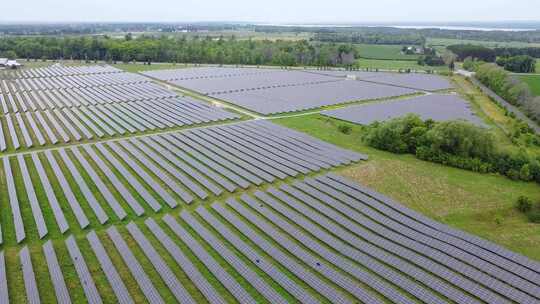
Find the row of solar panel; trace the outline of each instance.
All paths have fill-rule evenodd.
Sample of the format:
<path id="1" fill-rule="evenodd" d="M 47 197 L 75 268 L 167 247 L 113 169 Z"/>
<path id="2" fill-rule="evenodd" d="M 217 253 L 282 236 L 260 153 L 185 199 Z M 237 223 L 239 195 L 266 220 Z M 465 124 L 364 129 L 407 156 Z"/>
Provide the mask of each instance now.
<path id="1" fill-rule="evenodd" d="M 271 303 L 287 303 L 283 293 L 275 289 L 277 285 L 300 303 L 318 303 L 321 296 L 333 303 L 351 303 L 359 301 L 366 303 L 450 303 L 540 303 L 540 265 L 523 257 L 513 259 L 514 253 L 500 249 L 493 252 L 489 242 L 455 237 L 456 231 L 449 228 L 438 230 L 431 227 L 433 221 L 414 216 L 413 212 L 372 191 L 334 174 L 328 174 L 269 189 L 242 196 L 237 200 L 230 197 L 225 204 L 215 203 L 208 209 L 200 205 L 194 212 L 182 211 L 179 220 L 167 214 L 159 222 L 150 218 L 140 225 L 129 223 L 126 231 L 135 242 L 130 246 L 114 226 L 106 231 L 117 252 L 105 250 L 99 237 L 92 231 L 86 237 L 119 303 L 132 303 L 133 299 L 126 286 L 133 286 L 132 282 L 122 280 L 110 257 L 111 253 L 120 255 L 135 282 L 150 303 L 163 303 L 163 291 L 157 288 L 133 251 L 136 245 L 177 300 L 182 303 L 194 303 L 193 292 L 183 284 L 171 267 L 180 267 L 192 283 L 210 303 L 224 303 L 223 293 L 216 290 L 189 255 L 194 256 L 215 279 L 240 303 L 255 303 L 254 291 Z M 65 241 L 77 273 L 89 302 L 100 303 L 101 299 L 75 240 L 71 237 Z M 69 294 L 51 244 L 47 242 L 43 249 L 58 301 L 69 299 Z M 39 299 L 29 254 L 25 247 L 20 253 L 28 300 Z M 3 269 L 3 257 L 0 252 L 0 294 L 7 300 L 7 286 Z M 166 262 L 165 255 L 172 257 L 173 262 Z M 239 275 L 231 275 L 231 270 Z"/>
<path id="2" fill-rule="evenodd" d="M 73 66 L 53 65 L 47 67 L 28 69 L 23 69 L 12 71 L 7 72 L 7 77 L 12 78 L 29 78 L 52 77 L 67 76 L 78 75 L 93 74 L 116 73 L 122 72 L 122 70 L 116 68 L 108 65 L 104 66 Z"/>
<path id="3" fill-rule="evenodd" d="M 1 79 L 0 84 L 0 92 L 11 93 L 36 90 L 59 89 L 95 87 L 132 83 L 142 83 L 151 81 L 147 78 L 138 74 L 128 73 L 111 73 L 109 74 L 95 74 L 68 76 L 56 77 L 34 78 L 24 78 L 8 80 L 4 79 Z"/>
<path id="4" fill-rule="evenodd" d="M 61 142 L 68 142 L 86 140 L 108 136 L 122 135 L 126 133 L 136 133 L 183 126 L 235 119 L 239 116 L 211 106 L 188 99 L 170 98 L 168 99 L 154 100 L 75 107 L 41 111 L 9 114 L 1 118 L 2 125 L 7 126 L 6 133 L 0 125 L 0 152 L 10 148 L 17 150 L 22 147 L 28 148 Z"/>
<path id="5" fill-rule="evenodd" d="M 168 81 L 175 80 L 204 79 L 227 78 L 242 76 L 254 76 L 258 75 L 283 72 L 288 72 L 283 70 L 277 69 L 240 68 L 219 67 L 199 67 L 195 68 L 189 68 L 177 69 L 161 70 L 147 71 L 140 73 L 160 80 Z"/>
<path id="6" fill-rule="evenodd" d="M 16 157 L 3 157 L 3 165 L 8 197 L 15 227 L 16 241 L 20 244 L 26 237 L 20 204 L 22 199 L 30 204 L 39 239 L 47 235 L 48 229 L 34 189 L 41 186 L 45 190 L 56 223 L 62 234 L 69 228 L 59 201 L 64 197 L 81 228 L 85 228 L 91 223 L 83 209 L 90 210 L 101 225 L 110 220 L 105 210 L 110 210 L 119 221 L 128 215 L 122 206 L 128 206 L 137 217 L 145 213 L 145 209 L 131 193 L 137 193 L 143 200 L 147 210 L 158 212 L 162 207 L 156 197 L 172 208 L 176 207 L 179 201 L 189 204 L 196 198 L 204 200 L 211 195 L 220 196 L 224 191 L 233 192 L 238 189 L 286 178 L 364 159 L 362 155 L 352 153 L 267 122 L 247 122 L 224 126 L 204 128 L 164 135 L 157 135 L 139 138 L 53 151 L 49 150 L 31 155 L 31 161 L 20 154 Z M 59 182 L 62 193 L 52 191 L 51 180 Z M 24 189 L 18 189 L 15 179 L 20 176 L 23 181 Z M 35 177 L 28 168 L 27 162 L 39 175 Z M 97 196 L 89 189 L 95 187 L 101 193 Z M 120 203 L 111 192 L 115 192 L 122 198 Z M 74 193 L 82 193 L 83 200 L 79 200 Z M 51 168 L 47 172 L 42 162 L 46 159 L 45 166 Z M 73 187 L 69 180 L 73 180 L 77 187 Z M 19 169 L 11 168 L 14 163 Z"/>
<path id="7" fill-rule="evenodd" d="M 0 104 L 4 114 L 10 113 L 42 110 L 85 105 L 91 105 L 126 102 L 157 99 L 175 97 L 175 93 L 153 83 L 142 83 L 138 84 L 126 84 L 103 87 L 96 87 L 76 89 L 27 91 L 6 94 L 4 95 L 0 94 Z"/>

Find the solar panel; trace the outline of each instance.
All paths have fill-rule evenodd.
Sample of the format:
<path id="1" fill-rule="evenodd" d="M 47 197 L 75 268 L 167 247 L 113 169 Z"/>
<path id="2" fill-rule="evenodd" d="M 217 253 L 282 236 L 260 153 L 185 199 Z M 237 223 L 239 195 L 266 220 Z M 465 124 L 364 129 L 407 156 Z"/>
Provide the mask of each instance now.
<path id="1" fill-rule="evenodd" d="M 169 288 L 169 289 L 180 303 L 195 303 L 195 301 L 178 280 L 172 271 L 152 245 L 137 226 L 132 222 L 127 225 L 127 229 L 147 257 L 150 261 L 165 283 Z"/>
<path id="2" fill-rule="evenodd" d="M 26 292 L 26 298 L 29 304 L 38 304 L 41 302 L 33 268 L 31 259 L 30 252 L 27 246 L 24 246 L 19 253 L 20 260 L 23 274 L 23 278 Z"/>
<path id="3" fill-rule="evenodd" d="M 70 297 L 57 257 L 51 239 L 43 245 L 43 251 L 46 259 L 47 265 L 51 279 L 55 292 L 56 298 L 58 303 L 65 304 L 71 303 Z"/>
<path id="4" fill-rule="evenodd" d="M 110 238 L 114 244 L 118 252 L 119 252 L 134 278 L 144 294 L 147 300 L 151 303 L 165 303 L 159 293 L 142 267 L 139 262 L 135 257 L 118 231 L 114 226 L 113 226 L 106 230 Z"/>
<path id="5" fill-rule="evenodd" d="M 39 238 L 41 239 L 47 235 L 48 231 L 39 202 L 35 192 L 33 184 L 23 155 L 19 154 L 17 157 L 18 163 L 23 179 L 23 181 L 26 192 L 38 232 Z"/>
<path id="6" fill-rule="evenodd" d="M 197 257 L 230 292 L 240 303 L 254 303 L 255 301 L 229 273 L 225 271 L 205 249 L 183 228 L 179 224 L 173 217 L 167 214 L 162 218 L 171 229 L 190 249 Z"/>
<path id="7" fill-rule="evenodd" d="M 102 303 L 101 297 L 96 287 L 91 274 L 81 253 L 73 235 L 66 239 L 65 243 L 67 247 L 69 254 L 74 265 L 82 287 L 86 297 L 87 303 Z"/>
<path id="8" fill-rule="evenodd" d="M 119 303 L 124 304 L 129 304 L 134 302 L 125 285 L 117 271 L 117 270 L 95 232 L 91 231 L 86 237 L 92 249 L 100 264 L 101 268 L 105 274 L 108 281 L 112 288 Z"/>
<path id="9" fill-rule="evenodd" d="M 271 303 L 286 303 L 286 301 L 256 273 L 249 268 L 243 261 L 230 250 L 218 239 L 214 236 L 189 213 L 184 211 L 179 216 L 189 225 L 217 252 L 242 276 Z"/>
<path id="10" fill-rule="evenodd" d="M 80 226 L 84 229 L 89 225 L 89 221 L 74 194 L 67 180 L 64 175 L 50 149 L 44 152 L 48 160 L 50 165 L 53 170 L 56 177 L 60 183 L 61 187 L 66 198 Z"/>

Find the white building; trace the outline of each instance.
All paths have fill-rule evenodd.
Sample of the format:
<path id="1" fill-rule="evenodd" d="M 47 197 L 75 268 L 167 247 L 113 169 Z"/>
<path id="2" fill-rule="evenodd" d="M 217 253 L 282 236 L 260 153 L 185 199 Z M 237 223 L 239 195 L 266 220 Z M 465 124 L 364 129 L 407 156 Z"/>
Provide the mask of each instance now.
<path id="1" fill-rule="evenodd" d="M 10 60 L 6 58 L 0 58 L 0 67 L 8 68 L 12 68 L 14 69 L 18 68 L 22 65 L 15 60 Z"/>

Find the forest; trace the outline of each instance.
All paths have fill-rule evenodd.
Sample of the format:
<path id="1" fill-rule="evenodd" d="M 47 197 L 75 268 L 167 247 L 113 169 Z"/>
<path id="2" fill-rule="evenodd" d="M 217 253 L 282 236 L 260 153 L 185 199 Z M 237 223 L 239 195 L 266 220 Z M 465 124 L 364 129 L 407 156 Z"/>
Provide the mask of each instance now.
<path id="1" fill-rule="evenodd" d="M 126 62 L 134 61 L 145 62 L 161 62 L 227 64 L 268 65 L 293 66 L 298 65 L 331 66 L 344 66 L 354 64 L 357 53 L 357 49 L 353 45 L 312 42 L 304 40 L 297 41 L 243 40 L 236 39 L 232 36 L 227 38 L 197 37 L 186 39 L 185 37 L 175 38 L 164 36 L 159 37 L 143 36 L 133 38 L 131 34 L 127 34 L 124 38 L 96 37 L 8 37 L 0 40 L 0 57 L 13 57 L 31 59 L 47 59 L 102 60 L 113 62 L 119 61 Z"/>

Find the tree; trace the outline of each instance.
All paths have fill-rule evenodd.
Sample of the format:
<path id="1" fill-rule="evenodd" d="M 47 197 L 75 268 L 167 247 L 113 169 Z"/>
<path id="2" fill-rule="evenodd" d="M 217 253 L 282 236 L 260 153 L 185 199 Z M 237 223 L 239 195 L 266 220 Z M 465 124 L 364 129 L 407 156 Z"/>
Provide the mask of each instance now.
<path id="1" fill-rule="evenodd" d="M 526 55 L 517 55 L 519 56 L 507 57 L 499 57 L 496 61 L 497 65 L 504 67 L 505 70 L 517 73 L 531 73 L 535 72 L 536 66 L 536 61 L 533 57 Z"/>
<path id="2" fill-rule="evenodd" d="M 5 51 L 1 53 L 0 57 L 7 58 L 11 60 L 13 60 L 17 58 L 17 54 L 12 50 L 7 50 L 9 51 Z"/>

